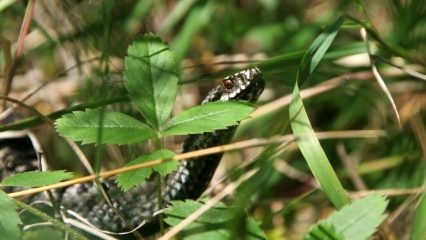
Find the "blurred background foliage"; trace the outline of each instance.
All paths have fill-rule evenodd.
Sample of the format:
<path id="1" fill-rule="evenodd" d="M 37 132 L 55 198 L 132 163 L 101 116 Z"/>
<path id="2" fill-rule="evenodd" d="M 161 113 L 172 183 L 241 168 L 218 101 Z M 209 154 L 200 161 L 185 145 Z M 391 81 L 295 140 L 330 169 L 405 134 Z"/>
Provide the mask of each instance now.
<path id="1" fill-rule="evenodd" d="M 303 100 L 314 128 L 318 131 L 333 131 L 381 129 L 386 131 L 387 137 L 359 138 L 355 132 L 352 139 L 323 139 L 322 145 L 350 196 L 359 197 L 369 190 L 386 190 L 384 194 L 391 196 L 388 217 L 377 235 L 378 239 L 409 239 L 412 223 L 420 195 L 418 189 L 424 184 L 426 168 L 426 141 L 425 128 L 426 84 L 424 76 L 413 76 L 410 72 L 425 73 L 426 55 L 426 2 L 421 0 L 340 1 L 336 0 L 320 1 L 242 0 L 237 1 L 207 0 L 78 1 L 74 0 L 56 1 L 52 0 L 36 1 L 30 28 L 23 41 L 23 54 L 17 57 L 16 50 L 20 44 L 18 38 L 29 1 L 0 0 L 0 58 L 2 94 L 20 100 L 44 114 L 64 109 L 79 103 L 88 103 L 125 96 L 123 85 L 123 61 L 129 44 L 139 36 L 151 32 L 160 36 L 174 50 L 183 70 L 180 93 L 175 108 L 175 113 L 199 103 L 208 90 L 224 76 L 247 65 L 258 65 L 263 72 L 267 87 L 259 103 L 259 115 L 240 126 L 236 139 L 263 137 L 291 133 L 288 116 L 288 104 L 276 101 L 291 94 L 301 58 L 305 50 L 326 26 L 341 15 L 348 17 L 336 40 L 317 71 L 303 87 L 312 96 Z M 298 239 L 308 231 L 310 225 L 331 213 L 332 209 L 328 201 L 317 187 L 302 156 L 294 145 L 284 146 L 270 146 L 266 150 L 250 149 L 227 154 L 217 174 L 219 178 L 238 165 L 240 172 L 257 164 L 262 169 L 257 177 L 250 180 L 240 190 L 242 196 L 249 196 L 244 203 L 248 213 L 258 221 L 270 239 Z M 76 162 L 77 157 L 67 143 L 56 134 L 51 124 L 30 123 L 15 128 L 31 128 L 36 132 L 52 168 L 84 169 Z M 399 112 L 400 125 L 388 99 L 373 76 L 365 45 L 360 34 L 361 23 L 368 27 L 370 44 L 376 57 L 374 61 L 390 92 Z M 105 149 L 106 166 L 117 167 L 136 156 L 141 149 L 149 150 L 150 146 L 133 145 L 119 148 L 111 146 Z M 34 116 L 19 106 L 8 115 L 2 114 L 3 124 Z M 116 103 L 113 108 L 128 112 L 133 110 L 126 103 Z M 181 139 L 176 138 L 166 141 L 170 148 L 177 150 Z M 93 146 L 82 146 L 89 159 L 94 159 Z M 315 93 L 323 85 L 329 89 Z M 11 73 L 9 67 L 15 64 L 16 68 Z M 404 67 L 403 72 L 394 66 Z"/>

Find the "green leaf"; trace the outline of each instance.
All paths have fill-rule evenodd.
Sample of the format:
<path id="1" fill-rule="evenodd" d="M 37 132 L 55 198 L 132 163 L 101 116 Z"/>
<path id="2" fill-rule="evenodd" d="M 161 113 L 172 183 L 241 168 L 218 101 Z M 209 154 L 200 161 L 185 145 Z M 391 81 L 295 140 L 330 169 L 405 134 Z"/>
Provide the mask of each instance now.
<path id="1" fill-rule="evenodd" d="M 163 43 L 159 37 L 151 35 L 147 35 L 135 41 L 128 49 L 128 56 L 125 60 L 125 64 L 126 68 L 125 73 L 126 86 L 131 98 L 135 103 L 141 113 L 150 125 L 156 129 L 160 129 L 164 122 L 168 119 L 176 97 L 178 87 L 177 84 L 179 80 L 179 69 L 173 54 L 165 43 Z"/>
<path id="2" fill-rule="evenodd" d="M 322 222 L 315 228 L 312 228 L 307 239 L 319 239 L 317 238 L 309 238 L 313 232 L 317 233 L 318 228 L 327 229 L 331 226 L 339 235 L 343 236 L 343 239 L 358 240 L 367 239 L 375 232 L 377 228 L 385 218 L 384 213 L 388 204 L 388 200 L 383 196 L 372 194 L 362 199 L 356 200 L 351 204 L 346 206 L 339 211 L 332 214 L 329 218 Z M 334 238 L 318 238 L 321 239 L 336 239 Z"/>
<path id="3" fill-rule="evenodd" d="M 17 240 L 21 239 L 21 234 L 20 229 L 17 225 L 23 224 L 22 223 L 16 210 L 16 207 L 11 198 L 7 194 L 0 190 L 0 240 Z"/>
<path id="4" fill-rule="evenodd" d="M 315 226 L 311 228 L 308 234 L 304 239 L 305 240 L 344 240 L 344 238 L 341 233 L 336 232 L 336 231 L 333 226 L 326 223 L 324 223 Z"/>
<path id="5" fill-rule="evenodd" d="M 343 22 L 343 18 L 338 18 L 332 25 L 327 28 L 316 38 L 307 51 L 303 57 L 298 73 L 298 79 L 300 86 L 306 81 L 316 68 L 321 60 L 322 60 L 325 54 L 334 40 Z"/>
<path id="6" fill-rule="evenodd" d="M 355 240 L 360 239 L 366 239 L 373 234 L 381 223 L 386 218 L 384 213 L 388 204 L 388 200 L 384 196 L 372 194 L 362 199 L 357 200 L 335 213 L 325 221 L 335 227 L 336 231 L 341 232 L 346 239 L 351 239 Z"/>
<path id="7" fill-rule="evenodd" d="M 183 233 L 189 235 L 184 239 L 210 239 L 214 240 L 221 239 L 236 239 L 232 231 L 229 227 L 233 225 L 232 222 L 236 217 L 236 210 L 228 207 L 221 203 L 218 203 L 186 227 Z M 185 202 L 181 201 L 172 201 L 172 206 L 165 211 L 166 217 L 165 222 L 170 225 L 175 226 L 188 216 L 200 208 L 204 204 L 191 200 L 186 200 Z M 266 239 L 266 237 L 262 231 L 257 225 L 252 218 L 246 218 L 246 222 L 245 224 L 246 228 L 244 233 L 242 229 L 237 229 L 240 231 L 236 234 L 240 236 L 245 233 L 246 234 L 245 239 Z"/>
<path id="8" fill-rule="evenodd" d="M 248 118 L 255 108 L 252 106 L 244 103 L 231 101 L 227 102 L 218 101 L 205 104 L 191 108 L 179 114 L 166 123 L 163 135 L 167 136 L 174 135 L 196 134 L 206 132 L 211 132 L 218 129 L 224 129 L 233 125 L 237 125 L 239 121 Z"/>
<path id="9" fill-rule="evenodd" d="M 426 236 L 426 193 L 423 193 L 420 198 L 420 202 L 416 209 L 414 218 L 411 230 L 411 240 L 420 240 L 424 239 L 424 236 Z"/>
<path id="10" fill-rule="evenodd" d="M 149 177 L 150 177 L 153 171 L 154 170 L 163 175 L 170 173 L 176 170 L 180 162 L 175 161 L 171 161 L 149 168 L 144 168 L 124 173 L 118 175 L 116 179 L 117 183 L 124 190 L 122 191 L 127 191 L 136 186 Z M 141 156 L 133 160 L 124 166 L 130 166 L 158 159 L 166 159 L 174 157 L 174 152 L 167 149 L 162 149 L 156 151 L 149 155 Z"/>
<path id="11" fill-rule="evenodd" d="M 150 127 L 134 118 L 120 112 L 104 111 L 103 118 L 103 138 L 102 143 L 111 144 L 129 144 L 144 141 L 157 135 L 155 133 Z M 100 110 L 87 109 L 84 111 L 76 111 L 70 114 L 66 114 L 55 122 L 57 131 L 63 136 L 75 141 L 82 141 L 83 144 L 96 143 L 99 129 L 99 124 Z"/>
<path id="12" fill-rule="evenodd" d="M 15 174 L 15 175 L 8 177 L 1 182 L 1 186 L 11 186 L 34 187 L 38 187 L 56 183 L 66 179 L 72 178 L 72 173 L 66 172 L 63 169 L 58 171 L 50 171 L 46 172 L 32 171 Z"/>
<path id="13" fill-rule="evenodd" d="M 298 83 L 302 83 L 308 79 L 317 66 L 331 44 L 337 33 L 343 20 L 339 18 L 335 23 L 317 38 L 307 51 L 302 61 L 297 77 L 292 96 L 292 99 L 289 110 L 289 114 L 291 121 L 291 126 L 294 134 L 297 138 L 297 143 L 313 174 L 320 184 L 322 189 L 336 208 L 341 208 L 350 202 L 341 184 L 317 138 L 310 122 L 300 95 Z"/>

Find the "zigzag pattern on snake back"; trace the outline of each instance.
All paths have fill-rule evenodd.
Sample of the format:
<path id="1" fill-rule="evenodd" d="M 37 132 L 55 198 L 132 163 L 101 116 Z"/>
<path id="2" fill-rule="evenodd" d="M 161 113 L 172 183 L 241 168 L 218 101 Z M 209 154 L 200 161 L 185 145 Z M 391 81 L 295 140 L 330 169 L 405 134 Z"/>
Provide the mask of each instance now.
<path id="1" fill-rule="evenodd" d="M 127 192 L 123 193 L 118 187 L 113 180 L 106 180 L 102 182 L 116 212 L 99 196 L 97 187 L 94 183 L 79 184 L 65 189 L 58 195 L 62 208 L 71 210 L 87 220 L 97 228 L 111 232 L 125 232 L 140 225 L 145 219 L 148 223 L 138 230 L 144 234 L 149 234 L 158 229 L 158 218 L 152 218 L 154 213 L 159 209 L 156 181 L 147 181 Z M 193 159 L 181 161 L 177 171 L 165 177 L 162 181 L 161 206 L 166 207 L 171 200 L 197 199 L 209 184 L 223 154 L 214 154 Z M 211 90 L 202 103 L 217 101 L 243 100 L 255 103 L 262 92 L 265 84 L 260 71 L 257 67 L 252 67 L 224 78 L 222 83 Z M 213 132 L 188 136 L 183 144 L 183 152 L 187 152 L 229 143 L 237 126 L 234 126 L 227 129 Z M 120 217 L 125 218 L 124 222 Z M 13 166 L 9 171 L 13 171 Z"/>

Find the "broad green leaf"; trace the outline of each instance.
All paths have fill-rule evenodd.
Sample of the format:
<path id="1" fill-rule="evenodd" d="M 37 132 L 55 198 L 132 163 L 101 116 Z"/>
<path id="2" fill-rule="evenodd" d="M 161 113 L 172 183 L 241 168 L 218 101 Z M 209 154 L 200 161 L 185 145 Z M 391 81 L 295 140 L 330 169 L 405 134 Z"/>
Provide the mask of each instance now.
<path id="1" fill-rule="evenodd" d="M 171 161 L 153 167 L 153 169 L 162 175 L 165 175 L 170 173 L 176 170 L 179 165 L 179 161 Z M 176 154 L 172 151 L 167 149 L 161 149 L 163 150 L 158 150 L 154 152 L 149 156 L 148 160 L 150 161 L 158 159 L 166 159 L 171 158 Z"/>
<path id="2" fill-rule="evenodd" d="M 219 101 L 205 104 L 191 108 L 179 114 L 166 123 L 163 135 L 167 136 L 174 135 L 196 134 L 206 132 L 211 132 L 215 130 L 226 128 L 233 125 L 237 125 L 239 121 L 248 118 L 250 113 L 254 112 L 254 107 L 244 103 L 231 101 L 227 102 Z"/>
<path id="3" fill-rule="evenodd" d="M 166 44 L 162 42 L 159 37 L 152 35 L 147 35 L 135 41 L 128 49 L 128 55 L 125 60 L 125 64 L 126 68 L 125 73 L 126 87 L 132 100 L 137 106 L 141 113 L 150 125 L 156 129 L 159 129 L 169 117 L 173 105 L 177 94 L 179 75 L 178 65 L 175 60 L 174 55 Z"/>
<path id="4" fill-rule="evenodd" d="M 314 226 L 315 227 L 311 228 L 308 234 L 304 239 L 305 240 L 345 240 L 341 233 L 337 232 L 332 225 L 325 223 Z"/>
<path id="5" fill-rule="evenodd" d="M 66 172 L 62 170 L 57 171 L 44 172 L 32 171 L 20 173 L 15 175 L 8 177 L 2 181 L 0 185 L 5 186 L 11 186 L 34 187 L 38 187 L 56 183 L 64 180 L 72 178 L 72 173 Z"/>
<path id="6" fill-rule="evenodd" d="M 291 126 L 294 134 L 297 138 L 297 143 L 313 174 L 320 184 L 322 189 L 336 208 L 341 208 L 350 202 L 341 184 L 317 138 L 310 122 L 302 101 L 299 90 L 299 83 L 306 81 L 318 65 L 321 60 L 334 39 L 338 31 L 343 20 L 339 18 L 334 24 L 318 37 L 310 47 L 303 58 L 298 74 L 292 95 L 292 99 L 289 110 L 289 114 L 291 121 Z"/>
<path id="7" fill-rule="evenodd" d="M 150 177 L 153 171 L 154 170 L 163 175 L 170 173 L 176 170 L 180 162 L 175 161 L 171 161 L 149 168 L 144 168 L 124 173 L 118 175 L 116 180 L 120 187 L 125 191 L 127 191 L 136 186 L 149 177 Z M 141 156 L 126 164 L 125 166 L 130 166 L 158 159 L 165 159 L 174 157 L 174 152 L 167 149 L 162 149 L 156 151 L 149 155 Z"/>
<path id="8" fill-rule="evenodd" d="M 355 240 L 360 239 L 366 239 L 373 234 L 381 223 L 386 218 L 384 213 L 388 204 L 388 200 L 384 197 L 380 195 L 374 195 L 374 194 L 355 201 L 351 204 L 346 206 L 334 214 L 324 222 L 333 225 L 337 232 L 341 232 L 346 239 L 351 239 Z"/>
<path id="9" fill-rule="evenodd" d="M 415 215 L 412 226 L 411 231 L 411 240 L 420 240 L 424 239 L 424 236 L 426 236 L 426 193 L 422 193 L 419 204 L 416 209 Z"/>
<path id="10" fill-rule="evenodd" d="M 111 144 L 129 144 L 144 141 L 157 135 L 155 133 L 150 127 L 134 118 L 120 112 L 104 111 L 103 118 L 103 139 L 102 143 Z M 57 131 L 63 136 L 75 141 L 82 141 L 83 144 L 96 143 L 99 129 L 99 124 L 100 110 L 87 109 L 84 111 L 76 111 L 70 114 L 66 114 L 55 122 Z"/>
<path id="11" fill-rule="evenodd" d="M 373 194 L 361 199 L 355 201 L 351 204 L 347 205 L 337 212 L 333 213 L 329 218 L 322 222 L 316 227 L 312 229 L 306 239 L 336 239 L 334 238 L 310 238 L 314 233 L 318 233 L 318 229 L 328 229 L 330 225 L 343 239 L 358 240 L 367 239 L 375 232 L 377 228 L 385 218 L 385 214 L 384 213 L 388 204 L 388 200 L 382 196 Z"/>
<path id="12" fill-rule="evenodd" d="M 182 220 L 195 211 L 200 208 L 203 204 L 199 202 L 192 200 L 188 200 L 184 201 L 172 201 L 172 207 L 165 211 L 167 216 L 166 221 L 169 224 L 173 226 L 178 224 Z M 215 207 L 212 208 L 204 214 L 199 217 L 194 223 L 194 226 L 198 226 L 209 223 L 214 224 L 221 223 L 225 223 L 233 219 L 233 215 L 231 211 L 222 203 L 218 203 Z"/>
<path id="13" fill-rule="evenodd" d="M 230 228 L 236 216 L 236 210 L 228 207 L 221 203 L 218 203 L 202 215 L 195 221 L 188 225 L 183 232 L 186 236 L 185 239 L 195 240 L 198 239 L 210 239 L 214 240 L 221 239 L 232 239 L 235 237 Z M 184 219 L 197 210 L 204 204 L 191 200 L 184 201 L 173 201 L 172 206 L 165 211 L 166 217 L 165 222 L 170 225 L 174 226 L 180 223 Z M 246 218 L 246 224 L 245 222 L 246 229 L 239 229 L 238 235 L 241 236 L 245 234 L 246 239 L 266 239 L 266 237 L 262 231 L 257 225 L 252 218 Z"/>
<path id="14" fill-rule="evenodd" d="M 7 194 L 0 190 L 0 240 L 17 240 L 21 239 L 21 234 L 20 229 L 17 225 L 23 224 L 22 223 L 16 210 L 16 207 L 11 198 Z"/>

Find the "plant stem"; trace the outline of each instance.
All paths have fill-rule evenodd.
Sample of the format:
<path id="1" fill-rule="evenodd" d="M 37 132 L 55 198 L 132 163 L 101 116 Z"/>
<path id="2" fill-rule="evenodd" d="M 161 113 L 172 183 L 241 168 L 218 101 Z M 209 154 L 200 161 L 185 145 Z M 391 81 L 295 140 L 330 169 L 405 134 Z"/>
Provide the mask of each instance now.
<path id="1" fill-rule="evenodd" d="M 160 173 L 156 172 L 156 177 L 157 191 L 158 209 L 160 209 L 163 207 L 162 204 L 162 192 L 161 187 L 162 181 Z M 160 136 L 158 136 L 155 140 L 156 150 L 160 150 L 162 148 L 163 144 Z M 164 228 L 163 215 L 161 212 L 159 215 L 160 233 L 163 234 L 164 234 Z"/>
<path id="2" fill-rule="evenodd" d="M 80 240 L 87 240 L 87 238 L 85 237 L 80 233 L 61 222 L 54 218 L 44 213 L 39 210 L 21 202 L 17 200 L 13 199 L 14 203 L 19 207 L 42 219 L 51 223 L 58 228 L 64 231 L 64 232 L 68 232 L 73 238 L 73 239 Z"/>

